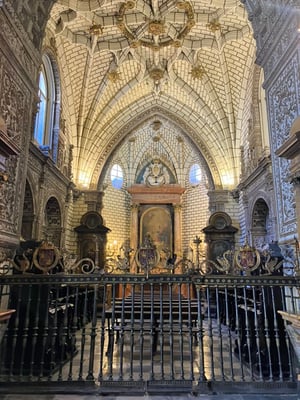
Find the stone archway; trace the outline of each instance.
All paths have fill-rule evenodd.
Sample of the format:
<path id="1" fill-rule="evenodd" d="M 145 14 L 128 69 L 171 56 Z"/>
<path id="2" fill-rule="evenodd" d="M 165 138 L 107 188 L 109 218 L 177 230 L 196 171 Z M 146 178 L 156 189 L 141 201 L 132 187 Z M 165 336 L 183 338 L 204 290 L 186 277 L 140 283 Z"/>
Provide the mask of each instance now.
<path id="1" fill-rule="evenodd" d="M 263 245 L 271 242 L 270 233 L 270 217 L 269 208 L 266 202 L 263 198 L 258 198 L 253 207 L 251 222 L 251 228 L 252 244 L 257 247 L 261 247 Z"/>
<path id="2" fill-rule="evenodd" d="M 26 181 L 25 192 L 23 210 L 22 222 L 21 231 L 21 235 L 24 240 L 29 240 L 34 238 L 34 204 L 32 191 L 30 185 L 28 181 Z"/>
<path id="3" fill-rule="evenodd" d="M 55 246 L 60 247 L 61 241 L 61 235 L 62 231 L 61 222 L 62 218 L 61 217 L 61 212 L 59 204 L 55 197 L 51 197 L 48 201 L 45 208 L 45 218 L 44 233 L 44 237 L 55 245 Z"/>

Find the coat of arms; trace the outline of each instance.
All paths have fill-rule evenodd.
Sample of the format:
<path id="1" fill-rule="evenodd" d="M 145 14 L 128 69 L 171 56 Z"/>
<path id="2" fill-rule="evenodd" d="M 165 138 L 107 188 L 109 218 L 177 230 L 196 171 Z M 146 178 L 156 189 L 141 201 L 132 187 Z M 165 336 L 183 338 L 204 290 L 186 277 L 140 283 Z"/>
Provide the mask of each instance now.
<path id="1" fill-rule="evenodd" d="M 141 247 L 137 250 L 135 259 L 138 266 L 148 273 L 149 271 L 157 265 L 160 259 L 160 256 L 159 252 L 156 247 L 153 243 L 151 238 L 150 235 L 146 235 L 144 242 Z"/>
<path id="2" fill-rule="evenodd" d="M 252 247 L 247 243 L 242 247 L 241 247 L 239 251 L 236 252 L 235 258 L 236 264 L 240 270 L 241 270 L 247 274 L 257 269 L 260 264 L 261 259 L 260 258 L 260 254 L 258 250 Z"/>
<path id="3" fill-rule="evenodd" d="M 45 241 L 37 248 L 36 248 L 33 254 L 33 262 L 36 267 L 44 273 L 47 273 L 57 265 L 60 258 L 60 254 L 58 249 L 51 243 L 47 241 Z"/>
<path id="4" fill-rule="evenodd" d="M 170 177 L 166 167 L 162 165 L 162 164 L 159 159 L 154 159 L 151 163 L 146 169 L 143 176 L 144 183 L 148 186 L 160 186 L 164 184 L 168 184 L 170 181 Z"/>

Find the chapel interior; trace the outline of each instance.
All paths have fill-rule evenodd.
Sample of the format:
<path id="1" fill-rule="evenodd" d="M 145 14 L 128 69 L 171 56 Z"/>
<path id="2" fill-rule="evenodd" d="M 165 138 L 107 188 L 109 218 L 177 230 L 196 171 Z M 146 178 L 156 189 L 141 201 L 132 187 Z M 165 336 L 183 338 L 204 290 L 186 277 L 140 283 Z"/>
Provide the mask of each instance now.
<path id="1" fill-rule="evenodd" d="M 268 273 L 294 276 L 299 291 L 300 163 L 300 5 L 298 0 L 111 0 L 59 0 L 55 1 L 1 0 L 0 5 L 0 266 L 6 265 L 7 260 L 18 267 L 17 275 L 26 273 L 29 252 L 35 269 L 43 274 L 51 253 L 51 273 L 63 272 L 52 267 L 61 260 L 91 260 L 95 272 L 110 276 L 162 276 L 181 274 L 206 274 L 210 266 L 220 262 L 218 274 L 222 273 L 221 260 L 225 253 L 251 249 L 252 267 L 264 251 L 276 251 L 291 263 Z M 129 286 L 120 285 L 106 293 L 110 301 L 133 294 Z M 298 294 L 294 310 L 296 329 L 288 332 L 297 344 L 300 336 L 300 307 Z M 197 286 L 183 285 L 178 291 L 185 297 L 197 299 Z M 243 259 L 238 259 L 239 274 L 243 276 Z M 164 282 L 161 293 L 168 293 L 168 284 Z M 4 267 L 0 279 L 8 274 Z"/>

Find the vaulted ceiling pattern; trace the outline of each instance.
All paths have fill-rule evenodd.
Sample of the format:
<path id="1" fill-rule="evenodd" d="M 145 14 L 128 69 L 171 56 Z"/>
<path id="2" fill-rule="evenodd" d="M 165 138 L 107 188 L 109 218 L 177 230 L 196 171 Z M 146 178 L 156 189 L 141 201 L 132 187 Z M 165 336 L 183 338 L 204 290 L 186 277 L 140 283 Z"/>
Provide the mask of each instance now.
<path id="1" fill-rule="evenodd" d="M 66 94 L 65 116 L 69 122 L 74 152 L 75 181 L 80 171 L 84 171 L 90 183 L 95 183 L 98 174 L 110 153 L 127 134 L 138 131 L 141 123 L 154 115 L 168 117 L 189 136 L 207 160 L 208 164 L 215 173 L 215 179 L 223 179 L 226 175 L 232 185 L 236 184 L 239 174 L 239 156 L 242 132 L 245 128 L 250 108 L 248 94 L 251 89 L 255 55 L 255 43 L 246 11 L 239 0 L 128 0 L 124 2 L 92 0 L 60 0 L 53 6 L 46 34 L 55 38 L 63 88 Z"/>

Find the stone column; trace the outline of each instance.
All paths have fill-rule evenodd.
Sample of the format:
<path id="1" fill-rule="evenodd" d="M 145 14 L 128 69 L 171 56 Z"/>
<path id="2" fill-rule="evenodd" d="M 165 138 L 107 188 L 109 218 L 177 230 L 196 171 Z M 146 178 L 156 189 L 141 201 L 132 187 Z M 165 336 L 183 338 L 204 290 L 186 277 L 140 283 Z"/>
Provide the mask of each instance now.
<path id="1" fill-rule="evenodd" d="M 134 258 L 138 247 L 139 240 L 138 242 L 138 218 L 139 204 L 135 203 L 131 205 L 131 216 L 130 237 L 130 246 L 134 251 L 133 256 Z M 135 262 L 131 262 L 131 272 L 136 273 L 137 271 L 137 267 Z"/>
<path id="2" fill-rule="evenodd" d="M 180 204 L 173 204 L 174 214 L 174 252 L 177 256 L 177 259 L 182 258 L 182 205 Z"/>

